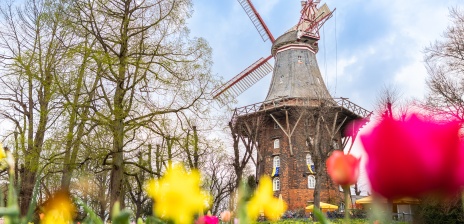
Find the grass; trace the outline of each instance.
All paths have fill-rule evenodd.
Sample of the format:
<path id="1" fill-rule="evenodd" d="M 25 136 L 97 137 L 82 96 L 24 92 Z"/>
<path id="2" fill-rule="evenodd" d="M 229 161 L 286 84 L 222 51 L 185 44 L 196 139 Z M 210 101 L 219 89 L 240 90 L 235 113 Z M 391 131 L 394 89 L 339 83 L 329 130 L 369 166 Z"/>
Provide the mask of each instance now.
<path id="1" fill-rule="evenodd" d="M 275 222 L 266 221 L 260 222 L 255 223 L 257 224 L 297 224 L 316 223 L 320 223 L 318 222 L 313 222 L 313 221 L 306 218 L 307 219 L 285 219 Z M 360 224 L 373 223 L 373 221 L 369 221 L 368 219 L 351 219 L 350 222 L 350 224 Z M 344 223 L 344 219 L 332 219 L 331 221 L 330 219 L 330 223 L 335 224 L 340 224 Z M 408 222 L 403 222 L 393 221 L 390 223 L 399 224 L 406 223 Z"/>

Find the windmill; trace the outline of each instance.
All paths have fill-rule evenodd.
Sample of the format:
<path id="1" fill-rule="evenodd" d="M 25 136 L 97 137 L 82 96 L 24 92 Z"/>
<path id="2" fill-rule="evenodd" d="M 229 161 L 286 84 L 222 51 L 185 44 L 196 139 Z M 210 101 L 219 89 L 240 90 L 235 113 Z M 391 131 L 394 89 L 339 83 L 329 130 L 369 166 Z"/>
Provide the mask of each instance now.
<path id="1" fill-rule="evenodd" d="M 251 158 L 256 166 L 256 176 L 269 175 L 273 178 L 274 194 L 286 201 L 290 209 L 304 209 L 309 203 L 332 202 L 342 198 L 338 187 L 331 182 L 325 169 L 325 160 L 332 151 L 351 148 L 358 131 L 369 119 L 372 113 L 344 98 L 333 98 L 327 89 L 318 66 L 316 56 L 318 51 L 319 29 L 334 14 L 325 3 L 319 7 L 320 0 L 307 0 L 301 2 L 300 18 L 297 24 L 277 38 L 273 36 L 250 0 L 238 0 L 264 41 L 272 41 L 271 55 L 261 58 L 213 92 L 213 97 L 220 100 L 225 100 L 227 95 L 236 97 L 268 74 L 273 73 L 268 93 L 264 101 L 235 109 L 229 125 L 234 136 L 238 136 L 244 144 L 248 154 L 256 152 L 256 157 Z M 268 61 L 274 57 L 275 62 L 273 67 Z"/>
<path id="2" fill-rule="evenodd" d="M 275 56 L 280 51 L 279 47 L 285 43 L 281 41 L 275 44 L 276 40 L 250 0 L 238 0 L 238 1 L 252 22 L 264 42 L 270 40 L 273 45 L 271 55 L 261 58 L 252 64 L 233 78 L 212 92 L 213 98 L 220 100 L 221 102 L 225 102 L 224 95 L 230 95 L 234 98 L 241 94 L 264 77 L 273 71 L 273 67 L 268 61 Z M 300 43 L 312 42 L 314 44 L 310 48 L 315 54 L 318 50 L 316 41 L 320 39 L 319 30 L 326 21 L 332 17 L 334 10 L 330 11 L 327 5 L 323 4 L 321 7 L 317 7 L 320 2 L 319 0 L 309 0 L 301 2 L 302 6 L 300 19 L 298 23 L 284 34 L 280 37 L 290 34 L 295 37 L 295 44 Z"/>

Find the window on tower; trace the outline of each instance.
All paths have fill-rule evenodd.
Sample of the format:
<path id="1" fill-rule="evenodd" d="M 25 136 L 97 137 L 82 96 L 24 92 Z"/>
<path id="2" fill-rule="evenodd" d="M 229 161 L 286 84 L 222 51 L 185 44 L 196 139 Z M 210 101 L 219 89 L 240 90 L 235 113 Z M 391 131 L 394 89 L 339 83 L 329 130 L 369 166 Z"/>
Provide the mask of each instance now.
<path id="1" fill-rule="evenodd" d="M 309 175 L 308 178 L 308 188 L 313 189 L 315 188 L 316 182 L 315 176 L 311 175 Z"/>
<path id="2" fill-rule="evenodd" d="M 279 139 L 274 139 L 274 149 L 276 149 L 280 148 L 280 143 Z"/>
<path id="3" fill-rule="evenodd" d="M 279 191 L 280 189 L 280 179 L 277 177 L 273 179 L 273 191 Z"/>
<path id="4" fill-rule="evenodd" d="M 311 174 L 314 174 L 315 173 L 315 169 L 314 162 L 313 163 L 312 158 L 310 154 L 308 154 L 310 153 L 306 154 L 306 162 L 308 170 Z"/>
<path id="5" fill-rule="evenodd" d="M 275 156 L 273 159 L 273 167 L 276 168 L 280 167 L 280 157 L 279 156 Z"/>
<path id="6" fill-rule="evenodd" d="M 345 209 L 345 204 L 342 202 L 341 201 L 339 208 L 339 210 L 343 212 Z"/>
<path id="7" fill-rule="evenodd" d="M 313 137 L 309 137 L 306 141 L 306 146 L 309 146 L 312 145 L 310 146 L 314 145 L 314 138 Z"/>
<path id="8" fill-rule="evenodd" d="M 340 149 L 338 144 L 337 140 L 333 140 L 333 145 L 334 149 Z"/>
<path id="9" fill-rule="evenodd" d="M 310 154 L 308 153 L 306 156 L 306 164 L 309 165 L 314 165 L 314 161 L 313 163 L 312 158 Z"/>

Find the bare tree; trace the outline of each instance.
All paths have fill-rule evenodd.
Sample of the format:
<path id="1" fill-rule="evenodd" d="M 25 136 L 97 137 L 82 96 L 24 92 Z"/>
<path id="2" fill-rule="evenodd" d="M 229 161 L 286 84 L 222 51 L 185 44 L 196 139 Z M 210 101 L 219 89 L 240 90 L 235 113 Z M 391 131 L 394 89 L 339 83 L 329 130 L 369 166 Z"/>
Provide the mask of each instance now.
<path id="1" fill-rule="evenodd" d="M 233 166 L 229 163 L 230 159 L 228 155 L 219 148 L 219 149 L 209 154 L 207 161 L 205 165 L 202 169 L 204 178 L 204 188 L 211 193 L 212 199 L 211 213 L 217 215 L 222 211 L 229 209 L 229 201 L 231 196 L 235 190 L 235 184 L 236 178 L 234 174 Z"/>
<path id="2" fill-rule="evenodd" d="M 320 196 L 323 190 L 328 192 L 329 199 L 332 203 L 340 201 L 340 195 L 335 194 L 332 196 L 331 192 L 338 192 L 338 186 L 335 186 L 328 176 L 326 168 L 326 160 L 334 150 L 343 150 L 348 141 L 342 141 L 342 127 L 347 126 L 346 115 L 340 112 L 336 112 L 331 106 L 331 104 L 320 103 L 320 105 L 316 107 L 301 107 L 297 113 L 302 114 L 304 122 L 303 127 L 303 131 L 298 138 L 302 138 L 305 140 L 299 142 L 306 142 L 306 147 L 314 163 L 315 173 L 314 175 L 316 180 L 313 197 L 314 197 L 314 205 L 318 208 L 321 200 Z M 300 157 L 304 158 L 303 155 Z"/>
<path id="3" fill-rule="evenodd" d="M 447 28 L 443 35 L 443 39 L 435 42 L 425 49 L 425 60 L 429 76 L 427 82 L 429 92 L 424 103 L 425 108 L 440 119 L 456 119 L 460 121 L 464 121 L 464 68 L 464 10 L 457 8 L 450 8 L 450 17 L 452 21 L 452 25 Z"/>
<path id="4" fill-rule="evenodd" d="M 258 115 L 254 116 L 244 117 L 233 119 L 229 124 L 230 132 L 232 136 L 233 144 L 233 158 L 232 164 L 234 168 L 236 180 L 235 181 L 235 188 L 237 188 L 242 180 L 245 171 L 251 159 L 256 167 L 257 164 L 253 154 L 257 152 L 257 157 L 260 158 L 261 156 L 257 148 L 258 139 L 262 128 L 264 116 Z"/>
<path id="5" fill-rule="evenodd" d="M 416 100 L 410 99 L 410 100 L 402 98 L 400 91 L 394 86 L 383 86 L 381 90 L 378 93 L 375 103 L 375 109 L 374 114 L 378 119 L 389 118 L 393 118 L 403 120 L 405 120 L 407 116 L 411 111 L 411 108 L 417 104 Z"/>

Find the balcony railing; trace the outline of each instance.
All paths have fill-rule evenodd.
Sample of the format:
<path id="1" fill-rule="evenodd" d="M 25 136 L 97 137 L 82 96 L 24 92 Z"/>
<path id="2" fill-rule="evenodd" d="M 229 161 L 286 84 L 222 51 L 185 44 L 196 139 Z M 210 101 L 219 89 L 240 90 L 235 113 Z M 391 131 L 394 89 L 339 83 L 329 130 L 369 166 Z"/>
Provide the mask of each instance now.
<path id="1" fill-rule="evenodd" d="M 319 106 L 332 107 L 340 107 L 350 111 L 355 114 L 363 118 L 369 117 L 373 113 L 367 110 L 348 100 L 348 98 L 340 98 L 322 99 L 300 98 L 289 98 L 284 97 L 275 99 L 257 103 L 234 109 L 234 116 L 241 116 L 250 114 L 258 112 L 262 112 L 273 109 L 282 107 L 293 106 L 302 106 L 315 107 Z"/>

